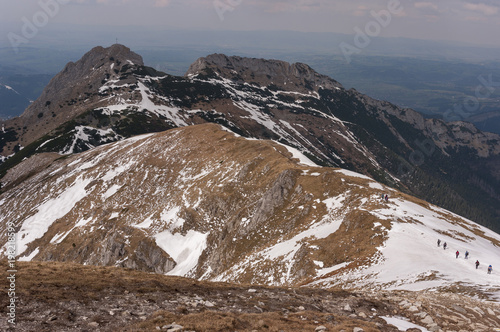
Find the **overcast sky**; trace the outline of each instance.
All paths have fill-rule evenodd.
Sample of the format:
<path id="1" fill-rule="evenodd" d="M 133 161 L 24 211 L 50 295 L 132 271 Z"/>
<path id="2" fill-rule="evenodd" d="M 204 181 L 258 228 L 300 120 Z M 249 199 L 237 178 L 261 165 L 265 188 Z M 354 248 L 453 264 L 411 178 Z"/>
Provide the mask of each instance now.
<path id="1" fill-rule="evenodd" d="M 193 29 L 238 30 L 288 30 L 310 32 L 332 32 L 354 34 L 356 29 L 372 28 L 372 34 L 384 37 L 405 37 L 427 39 L 449 40 L 495 46 L 500 46 L 500 0 L 442 0 L 432 1 L 384 0 L 291 0 L 287 1 L 275 0 L 0 0 L 1 10 L 0 14 L 4 40 L 9 31 L 20 34 L 24 22 L 38 23 L 43 27 L 62 23 L 78 25 L 117 25 Z M 391 13 L 391 17 L 383 16 L 383 25 L 376 26 L 372 12 L 381 13 Z M 43 14 L 44 10 L 50 15 L 47 21 Z M 43 3 L 48 4 L 43 10 Z"/>

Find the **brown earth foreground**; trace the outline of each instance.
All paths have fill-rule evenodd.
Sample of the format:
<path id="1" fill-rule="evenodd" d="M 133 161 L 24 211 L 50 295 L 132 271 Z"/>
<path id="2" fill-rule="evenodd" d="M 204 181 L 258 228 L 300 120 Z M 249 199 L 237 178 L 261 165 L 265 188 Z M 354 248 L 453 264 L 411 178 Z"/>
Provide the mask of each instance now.
<path id="1" fill-rule="evenodd" d="M 15 283 L 15 292 L 18 297 L 15 327 L 7 322 L 8 287 L 2 287 L 0 294 L 1 313 L 0 326 L 1 331 L 236 331 L 399 331 L 396 327 L 388 324 L 379 316 L 401 316 L 432 331 L 495 331 L 500 325 L 500 306 L 496 303 L 489 302 L 454 293 L 420 292 L 349 292 L 345 291 L 303 288 L 278 288 L 205 282 L 142 272 L 121 268 L 86 266 L 69 263 L 37 262 L 24 263 L 18 261 Z M 7 285 L 7 268 L 4 260 L 1 275 L 3 285 Z"/>

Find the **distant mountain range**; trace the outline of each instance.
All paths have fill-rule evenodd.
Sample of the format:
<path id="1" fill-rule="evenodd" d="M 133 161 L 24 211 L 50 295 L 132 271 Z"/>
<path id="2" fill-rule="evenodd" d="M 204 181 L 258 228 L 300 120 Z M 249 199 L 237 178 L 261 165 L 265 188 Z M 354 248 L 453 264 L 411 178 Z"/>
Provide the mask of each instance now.
<path id="1" fill-rule="evenodd" d="M 216 52 L 247 57 L 259 57 L 306 63 L 320 73 L 334 78 L 348 88 L 353 88 L 376 99 L 389 101 L 401 107 L 409 107 L 429 117 L 443 118 L 447 121 L 463 120 L 474 123 L 480 130 L 500 134 L 499 106 L 500 90 L 496 86 L 492 89 L 482 90 L 481 98 L 477 99 L 476 89 L 482 85 L 480 77 L 487 78 L 491 75 L 493 82 L 500 82 L 499 49 L 442 41 L 428 41 L 400 38 L 373 38 L 373 42 L 359 54 L 352 56 L 352 62 L 348 64 L 339 47 L 341 43 L 352 43 L 355 36 L 329 33 L 307 33 L 276 31 L 265 31 L 253 32 L 164 30 L 123 27 L 85 27 L 90 34 L 70 26 L 59 26 L 55 23 L 49 28 L 52 39 L 47 40 L 41 35 L 27 47 L 22 47 L 15 54 L 9 44 L 0 49 L 0 82 L 11 86 L 31 100 L 35 100 L 49 81 L 37 82 L 37 75 L 49 73 L 51 78 L 69 61 L 75 61 L 96 43 L 96 35 L 105 43 L 119 36 L 126 35 L 131 47 L 143 56 L 145 64 L 158 70 L 181 76 L 197 58 Z M 3 81 L 4 77 L 20 80 L 22 84 L 35 89 L 34 94 L 26 94 L 15 81 Z M 450 115 L 449 111 L 465 104 L 471 97 L 475 103 L 466 108 L 466 112 L 455 112 Z M 26 103 L 18 103 L 14 116 L 20 115 L 26 107 Z M 0 119 L 5 116 L 0 104 Z"/>
<path id="2" fill-rule="evenodd" d="M 0 168 L 2 174 L 25 158 L 37 153 L 48 152 L 70 154 L 87 150 L 99 145 L 139 134 L 161 131 L 177 127 L 210 122 L 217 123 L 242 136 L 274 140 L 296 148 L 319 164 L 341 167 L 368 175 L 378 181 L 446 208 L 496 230 L 500 229 L 500 194 L 500 136 L 482 132 L 467 122 L 446 123 L 440 120 L 426 119 L 412 109 L 403 109 L 389 103 L 370 98 L 352 89 L 347 91 L 337 81 L 319 74 L 305 64 L 289 64 L 282 61 L 232 57 L 216 54 L 197 60 L 184 76 L 172 76 L 143 65 L 142 58 L 122 45 L 114 45 L 109 48 L 96 47 L 75 63 L 70 63 L 50 81 L 40 97 L 19 117 L 2 123 L 0 147 L 4 158 L 11 156 Z"/>

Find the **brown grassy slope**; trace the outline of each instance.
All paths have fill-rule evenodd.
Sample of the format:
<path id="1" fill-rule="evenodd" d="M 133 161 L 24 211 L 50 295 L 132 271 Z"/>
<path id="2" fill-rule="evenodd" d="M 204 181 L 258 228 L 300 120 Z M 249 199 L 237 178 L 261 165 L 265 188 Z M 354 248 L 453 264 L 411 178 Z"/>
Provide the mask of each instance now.
<path id="1" fill-rule="evenodd" d="M 33 161 L 27 160 L 9 172 L 4 198 L 5 218 L 19 224 L 38 211 L 38 207 L 50 198 L 55 199 L 79 177 L 90 181 L 86 189 L 89 194 L 77 203 L 69 213 L 55 221 L 42 237 L 31 242 L 23 256 L 38 248 L 37 261 L 67 261 L 92 265 L 115 265 L 160 273 L 167 273 L 176 264 L 156 243 L 152 237 L 165 230 L 184 235 L 190 231 L 209 233 L 206 248 L 192 277 L 209 279 L 224 275 L 226 281 L 266 285 L 271 278 L 282 285 L 298 285 L 315 277 L 318 261 L 329 267 L 345 262 L 352 262 L 351 267 L 366 263 L 385 239 L 387 232 L 373 226 L 377 221 L 389 231 L 391 223 L 369 214 L 366 210 L 388 207 L 392 204 L 378 200 L 383 190 L 369 187 L 370 180 L 343 174 L 332 168 L 309 167 L 297 163 L 283 146 L 271 141 L 248 140 L 234 135 L 212 123 L 176 129 L 133 140 L 108 145 L 50 163 L 39 155 L 32 159 L 44 161 L 38 173 L 33 174 L 33 167 L 23 167 Z M 325 217 L 340 230 L 323 239 L 305 238 L 294 256 L 290 276 L 286 273 L 289 262 L 285 259 L 265 260 L 256 265 L 245 263 L 274 244 L 286 241 L 315 225 L 321 224 Z M 179 208 L 177 216 L 185 222 L 174 230 L 162 217 L 162 212 Z M 332 197 L 341 197 L 341 207 L 328 211 L 323 201 Z M 393 190 L 391 197 L 398 196 L 424 206 L 429 204 Z M 130 163 L 129 168 L 110 180 L 105 180 L 105 175 Z M 120 188 L 112 197 L 102 197 L 113 184 Z M 137 228 L 147 217 L 153 221 L 150 228 Z M 74 227 L 81 220 L 89 220 L 86 225 Z M 60 243 L 51 240 L 68 234 Z M 6 241 L 6 232 L 0 232 L 0 240 Z M 83 170 L 78 167 L 91 163 Z"/>
<path id="2" fill-rule="evenodd" d="M 9 328 L 6 317 L 8 299 L 6 287 L 0 288 L 0 331 L 154 331 L 175 323 L 183 326 L 183 331 L 315 331 L 317 327 L 324 326 L 329 331 L 352 331 L 357 326 L 366 332 L 379 331 L 398 331 L 395 327 L 386 323 L 380 316 L 396 316 L 403 317 L 416 324 L 432 330 L 453 331 L 491 331 L 500 328 L 500 305 L 455 293 L 459 290 L 450 289 L 446 292 L 351 292 L 319 289 L 269 287 L 207 282 L 148 273 L 123 268 L 86 266 L 69 263 L 41 262 L 18 262 L 16 276 L 17 314 L 17 324 L 15 328 Z M 7 276 L 6 261 L 1 261 L 0 278 L 5 281 Z"/>
<path id="3" fill-rule="evenodd" d="M 330 213 L 339 223 L 345 220 L 353 227 L 346 227 L 341 236 L 316 241 L 314 245 L 323 248 L 323 254 L 312 252 L 306 242 L 295 260 L 301 263 L 293 268 L 293 279 L 301 280 L 314 270 L 313 259 L 320 259 L 329 267 L 342 260 L 370 256 L 384 236 L 373 237 L 372 225 L 375 220 L 362 211 L 357 211 L 357 205 L 375 190 L 366 187 L 367 180 L 345 176 L 330 168 L 309 167 L 297 164 L 285 147 L 271 141 L 257 141 L 236 137 L 213 123 L 166 131 L 132 143 L 123 142 L 102 147 L 44 165 L 38 173 L 25 175 L 23 165 L 33 163 L 29 159 L 8 173 L 4 207 L 8 218 L 18 224 L 37 212 L 38 206 L 50 198 L 55 199 L 79 177 L 92 180 L 87 187 L 88 195 L 76 204 L 68 214 L 54 222 L 42 237 L 30 243 L 24 256 L 39 248 L 35 260 L 70 261 L 95 265 L 113 265 L 119 260 L 123 266 L 163 273 L 172 268 L 173 261 L 159 249 L 154 256 L 148 255 L 156 246 L 150 238 L 169 227 L 160 217 L 164 211 L 179 207 L 178 217 L 186 221 L 174 233 L 185 234 L 191 230 L 209 234 L 208 247 L 195 277 L 200 277 L 210 268 L 214 275 L 222 273 L 242 260 L 249 254 L 266 248 L 270 245 L 286 240 L 320 222 L 328 211 L 321 200 L 347 193 L 345 208 Z M 248 283 L 263 283 L 260 271 L 247 270 L 232 281 Z M 336 254 L 335 250 L 354 238 L 359 243 L 366 243 L 366 247 L 354 252 Z M 132 166 L 109 181 L 103 180 L 104 175 L 130 162 Z M 151 228 L 139 230 L 133 226 L 143 222 L 148 216 L 154 221 Z M 113 184 L 120 187 L 115 195 L 102 199 L 103 195 Z M 266 262 L 275 266 L 277 275 L 282 273 L 284 263 Z M 79 170 L 80 165 L 98 160 L 93 166 Z M 60 243 L 50 241 L 71 231 Z M 73 228 L 80 220 L 92 220 L 83 226 Z"/>
<path id="4" fill-rule="evenodd" d="M 314 331 L 317 326 L 324 325 L 331 331 L 361 327 L 367 332 L 378 331 L 382 326 L 384 331 L 397 331 L 379 319 L 367 319 L 347 316 L 353 313 L 342 310 L 348 303 L 355 311 L 369 314 L 375 310 L 382 315 L 398 309 L 385 301 L 372 301 L 344 291 L 332 291 L 309 289 L 276 288 L 203 282 L 177 277 L 170 277 L 114 267 L 93 267 L 69 263 L 19 262 L 16 277 L 16 291 L 19 298 L 17 313 L 17 331 L 83 331 L 87 330 L 110 331 L 148 331 L 176 322 L 187 330 L 200 331 L 280 331 Z M 7 293 L 4 287 L 0 291 L 1 315 L 6 317 Z M 1 268 L 0 277 L 5 281 L 7 268 Z M 8 327 L 2 316 L 0 329 L 4 330 Z"/>

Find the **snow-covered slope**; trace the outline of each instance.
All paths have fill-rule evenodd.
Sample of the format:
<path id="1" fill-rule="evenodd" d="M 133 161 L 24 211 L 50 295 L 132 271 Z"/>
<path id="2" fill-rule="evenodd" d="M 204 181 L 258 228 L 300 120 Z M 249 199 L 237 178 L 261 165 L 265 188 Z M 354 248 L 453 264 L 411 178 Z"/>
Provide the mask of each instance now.
<path id="1" fill-rule="evenodd" d="M 388 290 L 394 289 L 415 290 L 461 287 L 474 287 L 486 294 L 494 294 L 495 298 L 500 299 L 500 273 L 487 274 L 488 266 L 500 268 L 500 238 L 498 234 L 440 208 L 430 205 L 425 207 L 410 201 L 398 197 L 391 200 L 384 209 L 373 209 L 370 213 L 390 222 L 391 226 L 388 230 L 380 223 L 375 224 L 374 228 L 387 233 L 387 238 L 367 265 L 350 270 L 343 270 L 332 276 L 320 279 L 311 283 L 315 285 L 339 285 L 343 287 L 371 287 Z M 476 270 L 475 264 L 476 260 L 481 263 Z"/>
<path id="2" fill-rule="evenodd" d="M 309 285 L 325 287 L 408 289 L 437 289 L 457 287 L 495 296 L 500 286 L 500 273 L 486 274 L 486 265 L 500 266 L 500 236 L 470 221 L 378 183 L 368 177 L 346 170 L 314 166 L 296 151 L 271 141 L 249 140 L 233 134 L 217 125 L 209 124 L 183 128 L 135 137 L 61 159 L 54 155 L 37 155 L 13 168 L 3 179 L 4 191 L 0 196 L 1 254 L 5 254 L 7 220 L 17 225 L 17 253 L 20 260 L 57 260 L 99 265 L 114 265 L 210 280 L 218 280 L 277 285 Z M 447 251 L 437 247 L 438 238 L 449 245 Z M 476 258 L 482 263 L 478 270 L 473 266 Z M 464 260 L 465 249 L 470 252 L 469 260 Z M 388 194 L 388 202 L 381 199 L 382 194 Z M 460 250 L 460 258 L 455 258 L 455 250 Z"/>

